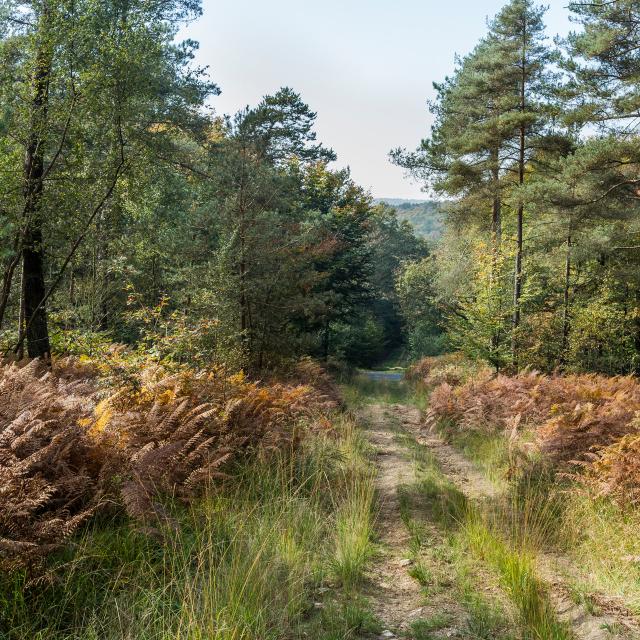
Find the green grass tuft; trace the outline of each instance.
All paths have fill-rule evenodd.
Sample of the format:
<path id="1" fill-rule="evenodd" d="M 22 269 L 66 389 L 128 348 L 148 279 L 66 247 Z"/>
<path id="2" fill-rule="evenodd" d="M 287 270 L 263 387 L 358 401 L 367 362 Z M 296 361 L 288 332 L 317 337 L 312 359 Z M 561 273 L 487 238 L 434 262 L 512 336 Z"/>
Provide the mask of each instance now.
<path id="1" fill-rule="evenodd" d="M 328 632 L 318 638 L 353 638 L 362 630 L 376 627 L 364 601 L 356 601 L 350 590 L 361 577 L 371 550 L 374 474 L 359 432 L 348 415 L 335 419 L 341 437 L 314 437 L 293 455 L 254 463 L 240 470 L 237 479 L 223 490 L 214 491 L 190 509 L 168 505 L 174 524 L 165 530 L 141 531 L 124 519 L 98 520 L 74 540 L 74 545 L 52 559 L 44 580 L 28 584 L 20 574 L 0 576 L 0 637 L 4 640 L 121 640 L 128 637 L 138 640 L 273 640 L 284 637 L 300 637 L 321 618 Z M 333 589 L 331 593 L 346 600 L 343 606 L 328 605 L 319 611 L 313 605 L 319 587 L 337 577 L 349 588 L 349 595 Z"/>

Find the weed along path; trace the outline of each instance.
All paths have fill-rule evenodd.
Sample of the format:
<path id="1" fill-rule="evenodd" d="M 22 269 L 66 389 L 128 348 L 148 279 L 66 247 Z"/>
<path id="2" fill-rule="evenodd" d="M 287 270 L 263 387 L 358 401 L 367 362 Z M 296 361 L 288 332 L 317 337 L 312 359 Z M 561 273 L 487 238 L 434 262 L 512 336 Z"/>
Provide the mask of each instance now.
<path id="1" fill-rule="evenodd" d="M 571 636 L 578 640 L 610 640 L 614 638 L 622 638 L 630 640 L 640 640 L 640 629 L 628 613 L 604 597 L 597 599 L 573 592 L 563 576 L 569 577 L 571 568 L 567 558 L 539 551 L 536 558 L 535 568 L 549 593 L 550 601 L 558 620 L 570 629 Z M 418 428 L 416 440 L 421 444 L 429 448 L 436 458 L 443 472 L 471 500 L 489 501 L 500 497 L 501 489 L 489 480 L 463 454 L 447 443 L 434 430 Z"/>
<path id="2" fill-rule="evenodd" d="M 377 525 L 379 552 L 370 570 L 366 592 L 373 610 L 385 629 L 380 638 L 402 637 L 414 640 L 436 640 L 440 638 L 460 638 L 494 640 L 587 640 L 640 639 L 635 622 L 624 613 L 605 603 L 577 598 L 550 556 L 528 551 L 509 542 L 490 522 L 503 500 L 504 487 L 492 481 L 462 453 L 424 426 L 420 410 L 408 404 L 366 404 L 360 411 L 367 436 L 376 453 L 378 506 Z"/>

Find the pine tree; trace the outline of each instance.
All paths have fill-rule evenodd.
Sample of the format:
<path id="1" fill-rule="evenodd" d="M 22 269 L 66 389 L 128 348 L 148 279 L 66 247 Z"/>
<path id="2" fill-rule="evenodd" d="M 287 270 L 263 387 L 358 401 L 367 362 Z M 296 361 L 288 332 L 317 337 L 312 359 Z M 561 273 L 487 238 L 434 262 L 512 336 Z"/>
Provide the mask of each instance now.
<path id="1" fill-rule="evenodd" d="M 438 96 L 430 107 L 436 118 L 430 135 L 414 153 L 393 151 L 392 158 L 437 191 L 457 199 L 449 212 L 463 225 L 476 222 L 478 212 L 490 212 L 493 261 L 489 284 L 497 277 L 504 208 L 515 210 L 516 244 L 512 304 L 512 359 L 517 364 L 517 332 L 520 324 L 523 283 L 524 219 L 525 210 L 524 189 L 528 167 L 535 162 L 537 151 L 558 146 L 560 141 L 550 128 L 551 116 L 556 112 L 555 99 L 557 76 L 550 70 L 555 54 L 546 43 L 543 20 L 544 10 L 531 0 L 511 0 L 489 25 L 489 33 L 468 56 L 460 60 L 454 76 L 435 86 Z M 486 214 L 480 217 L 481 227 L 485 227 Z M 490 340 L 497 349 L 496 335 Z M 496 295 L 504 288 L 496 285 Z"/>
<path id="2" fill-rule="evenodd" d="M 630 120 L 640 117 L 640 56 L 639 52 L 640 4 L 637 0 L 594 0 L 589 2 L 570 2 L 569 7 L 576 15 L 574 20 L 582 25 L 583 30 L 569 34 L 567 43 L 570 55 L 567 66 L 574 75 L 573 89 L 576 102 L 573 118 L 579 122 L 626 126 Z"/>
<path id="3" fill-rule="evenodd" d="M 517 175 L 517 187 L 511 200 L 516 210 L 516 244 L 513 295 L 513 323 L 512 354 L 513 362 L 517 367 L 517 332 L 521 318 L 521 302 L 523 282 L 524 221 L 525 203 L 522 191 L 526 178 L 527 165 L 533 159 L 535 152 L 547 144 L 548 124 L 548 105 L 554 89 L 554 75 L 548 70 L 554 54 L 545 43 L 544 8 L 536 5 L 530 0 L 511 0 L 500 12 L 491 23 L 489 36 L 494 52 L 509 71 L 511 96 L 514 100 L 509 116 L 514 135 L 510 142 L 512 163 L 511 171 Z"/>

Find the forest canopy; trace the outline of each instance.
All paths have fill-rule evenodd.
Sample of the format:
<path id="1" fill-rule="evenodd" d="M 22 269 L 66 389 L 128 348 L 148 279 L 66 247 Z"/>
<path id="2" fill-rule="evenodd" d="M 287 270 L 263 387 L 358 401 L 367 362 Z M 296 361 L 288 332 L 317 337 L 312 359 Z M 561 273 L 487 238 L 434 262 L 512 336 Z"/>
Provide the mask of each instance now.
<path id="1" fill-rule="evenodd" d="M 640 4 L 632 0 L 609 2 L 569 2 L 574 29 L 565 39 L 552 39 L 544 24 L 546 8 L 529 0 L 510 0 L 489 23 L 487 33 L 468 55 L 457 58 L 455 73 L 434 85 L 436 96 L 429 106 L 435 124 L 415 151 L 396 149 L 391 158 L 447 202 L 444 238 L 423 268 L 431 287 L 430 303 L 440 309 L 452 345 L 499 368 L 516 369 L 529 366 L 546 371 L 558 368 L 614 374 L 638 371 L 640 350 L 639 205 L 638 107 L 640 103 L 640 60 L 637 53 Z"/>
<path id="2" fill-rule="evenodd" d="M 1 234 L 0 341 L 5 355 L 45 357 L 54 352 L 94 349 L 112 342 L 124 343 L 175 361 L 220 362 L 243 369 L 262 369 L 303 354 L 346 359 L 359 364 L 373 364 L 402 344 L 401 318 L 394 278 L 402 262 L 426 256 L 427 246 L 389 207 L 378 203 L 351 179 L 349 171 L 330 167 L 337 154 L 315 138 L 316 114 L 293 89 L 285 87 L 232 116 L 217 115 L 207 106 L 219 87 L 193 62 L 196 42 L 175 40 L 180 26 L 200 13 L 200 3 L 190 0 L 96 3 L 43 0 L 6 4 L 1 17 L 1 56 L 0 170 L 3 176 L 0 197 Z"/>
<path id="3" fill-rule="evenodd" d="M 636 44 L 640 9 L 634 0 L 570 4 L 575 28 L 565 39 L 552 38 L 544 26 L 545 8 L 529 0 L 512 0 L 489 22 L 486 35 L 456 65 L 452 75 L 435 84 L 431 130 L 415 150 L 396 149 L 390 156 L 436 199 L 409 203 L 377 201 L 344 170 L 334 168 L 335 152 L 315 136 L 316 113 L 293 88 L 284 87 L 232 116 L 213 112 L 219 87 L 195 61 L 196 42 L 176 40 L 181 26 L 201 13 L 195 0 L 109 2 L 42 0 L 5 3 L 0 18 L 0 172 L 0 346 L 7 357 L 43 357 L 55 352 L 95 350 L 116 341 L 173 361 L 224 362 L 236 368 L 263 370 L 304 354 L 370 366 L 402 351 L 413 358 L 458 348 L 501 369 L 562 369 L 624 373 L 637 371 L 640 340 L 638 257 L 638 116 L 640 71 Z"/>

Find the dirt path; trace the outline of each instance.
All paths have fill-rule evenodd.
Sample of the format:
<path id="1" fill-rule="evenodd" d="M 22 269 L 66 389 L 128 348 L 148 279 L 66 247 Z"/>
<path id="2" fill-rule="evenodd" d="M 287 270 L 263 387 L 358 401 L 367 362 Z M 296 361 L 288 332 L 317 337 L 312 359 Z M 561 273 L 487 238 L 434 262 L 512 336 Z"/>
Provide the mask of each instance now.
<path id="1" fill-rule="evenodd" d="M 372 588 L 369 593 L 375 614 L 383 621 L 390 631 L 395 633 L 407 630 L 413 620 L 421 615 L 423 602 L 419 583 L 408 575 L 409 560 L 407 559 L 410 536 L 401 518 L 398 487 L 412 482 L 414 476 L 412 463 L 405 449 L 396 443 L 391 425 L 395 418 L 384 405 L 372 405 L 366 409 L 363 417 L 368 426 L 367 434 L 376 451 L 378 468 L 377 487 L 379 506 L 377 525 L 382 551 L 381 557 L 372 570 Z"/>
<path id="2" fill-rule="evenodd" d="M 499 488 L 485 477 L 463 454 L 447 443 L 436 433 L 424 427 L 420 411 L 410 405 L 379 405 L 367 406 L 362 412 L 369 440 L 376 450 L 379 471 L 377 482 L 380 507 L 377 523 L 381 553 L 370 575 L 370 585 L 367 591 L 374 611 L 386 628 L 381 638 L 405 637 L 412 638 L 411 630 L 413 623 L 447 612 L 447 624 L 432 637 L 469 637 L 465 633 L 467 614 L 451 591 L 446 589 L 433 593 L 427 598 L 419 582 L 410 575 L 412 564 L 410 548 L 411 535 L 402 518 L 399 489 L 416 481 L 411 451 L 399 441 L 398 433 L 407 433 L 434 455 L 443 473 L 471 500 L 481 501 L 499 498 Z M 561 574 L 566 574 L 567 559 L 544 555 L 540 558 L 540 573 L 549 586 L 551 598 L 559 618 L 570 624 L 577 640 L 639 640 L 640 633 L 633 618 L 613 602 L 601 597 L 590 603 L 576 602 Z M 436 545 L 443 535 L 437 527 L 431 527 L 428 533 Z"/>
<path id="3" fill-rule="evenodd" d="M 384 638 L 402 637 L 412 639 L 412 625 L 441 617 L 446 619 L 429 638 L 468 638 L 477 637 L 465 633 L 468 615 L 450 588 L 433 589 L 426 595 L 417 579 L 410 575 L 414 563 L 410 549 L 411 535 L 402 518 L 399 489 L 413 484 L 416 479 L 411 451 L 397 440 L 398 433 L 411 433 L 420 427 L 421 415 L 417 409 L 400 405 L 370 405 L 363 410 L 361 418 L 366 425 L 369 440 L 375 448 L 378 468 L 377 485 L 379 508 L 377 527 L 381 552 L 370 574 L 370 583 L 366 593 L 375 614 L 385 624 L 385 632 L 379 637 Z M 426 533 L 434 545 L 444 540 L 442 532 L 434 525 L 429 526 Z"/>

